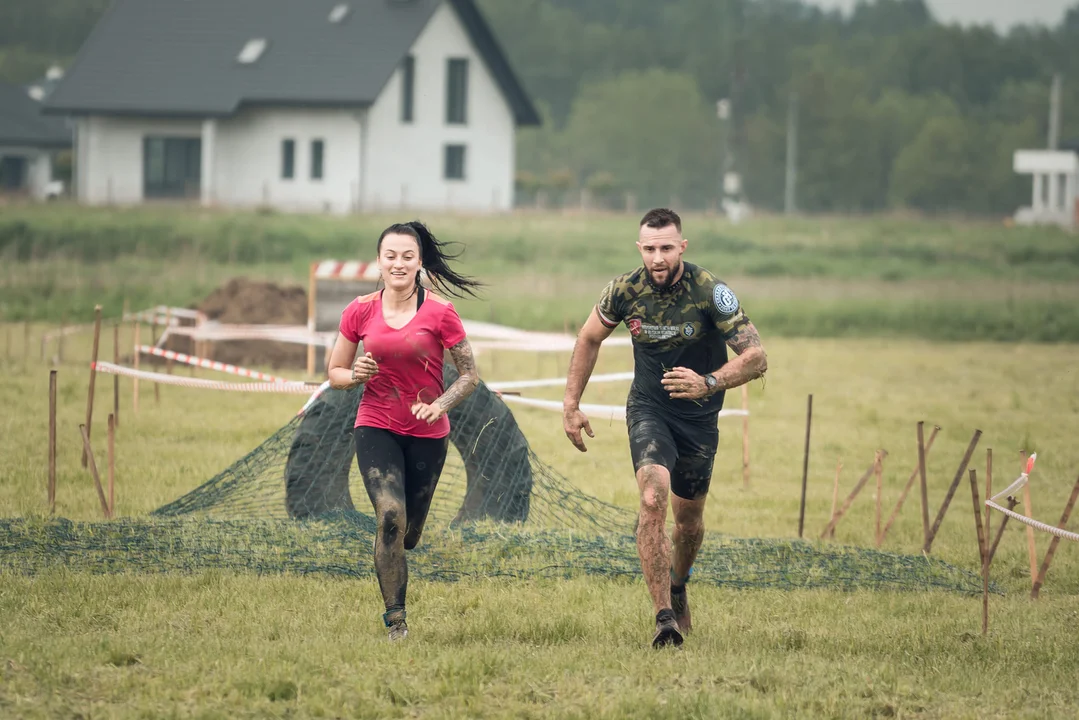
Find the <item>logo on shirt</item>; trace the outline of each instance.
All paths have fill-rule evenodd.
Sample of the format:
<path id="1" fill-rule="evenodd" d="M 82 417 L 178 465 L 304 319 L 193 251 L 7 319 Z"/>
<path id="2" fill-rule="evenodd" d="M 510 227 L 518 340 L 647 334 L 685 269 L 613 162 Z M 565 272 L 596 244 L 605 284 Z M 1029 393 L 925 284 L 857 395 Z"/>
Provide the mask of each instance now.
<path id="1" fill-rule="evenodd" d="M 627 326 L 632 336 L 636 337 L 640 334 L 642 326 L 641 320 L 636 318 L 632 318 L 627 321 Z"/>
<path id="2" fill-rule="evenodd" d="M 725 315 L 733 314 L 739 307 L 738 301 L 734 293 L 726 286 L 721 284 L 717 284 L 714 289 L 713 294 L 714 303 L 718 311 Z"/>
<path id="3" fill-rule="evenodd" d="M 682 333 L 687 339 L 693 336 L 695 332 L 695 329 L 692 323 L 685 323 L 682 328 Z"/>

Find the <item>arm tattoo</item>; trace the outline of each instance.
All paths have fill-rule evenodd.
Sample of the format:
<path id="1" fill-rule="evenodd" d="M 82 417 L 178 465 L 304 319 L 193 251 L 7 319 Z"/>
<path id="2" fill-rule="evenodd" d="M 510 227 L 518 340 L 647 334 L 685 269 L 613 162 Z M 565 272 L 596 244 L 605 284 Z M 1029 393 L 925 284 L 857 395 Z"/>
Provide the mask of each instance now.
<path id="1" fill-rule="evenodd" d="M 767 369 L 767 358 L 758 333 L 752 322 L 746 322 L 726 343 L 739 355 L 714 373 L 718 382 L 712 393 L 740 386 L 758 377 L 763 377 Z"/>
<path id="2" fill-rule="evenodd" d="M 480 382 L 471 347 L 467 338 L 448 350 L 459 372 L 459 377 L 443 394 L 437 401 L 438 405 L 447 412 L 455 407 L 474 391 Z"/>

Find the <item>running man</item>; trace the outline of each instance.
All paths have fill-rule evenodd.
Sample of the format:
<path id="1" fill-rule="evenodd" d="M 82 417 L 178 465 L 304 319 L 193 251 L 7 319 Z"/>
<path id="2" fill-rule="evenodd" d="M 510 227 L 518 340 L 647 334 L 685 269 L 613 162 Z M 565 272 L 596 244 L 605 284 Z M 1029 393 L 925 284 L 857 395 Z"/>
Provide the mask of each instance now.
<path id="1" fill-rule="evenodd" d="M 603 341 L 624 321 L 632 337 L 635 377 L 627 398 L 627 420 L 630 448 L 641 499 L 636 536 L 644 577 L 657 615 L 653 646 L 680 645 L 692 625 L 685 586 L 704 535 L 703 514 L 718 442 L 717 416 L 723 405 L 724 392 L 765 374 L 768 362 L 756 329 L 745 314 L 732 290 L 708 271 L 682 260 L 688 241 L 682 237 L 681 218 L 669 209 L 651 209 L 641 220 L 637 245 L 643 260 L 642 266 L 609 282 L 578 335 L 569 368 L 564 401 L 564 431 L 579 451 L 587 451 L 581 433 L 595 436 L 579 404 Z M 665 527 L 669 493 L 674 518 L 673 551 Z M 728 345 L 737 355 L 728 360 Z"/>

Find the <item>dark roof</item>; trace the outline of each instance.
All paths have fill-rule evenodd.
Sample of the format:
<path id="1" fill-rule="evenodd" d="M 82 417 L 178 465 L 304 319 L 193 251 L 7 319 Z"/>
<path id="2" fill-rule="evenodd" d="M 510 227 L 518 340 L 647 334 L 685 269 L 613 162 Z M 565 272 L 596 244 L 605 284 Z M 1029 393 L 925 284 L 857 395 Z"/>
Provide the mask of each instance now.
<path id="1" fill-rule="evenodd" d="M 0 83 L 0 145 L 15 145 L 31 147 L 62 148 L 71 146 L 72 136 L 62 119 L 42 115 L 42 105 L 30 97 L 25 88 L 21 86 Z"/>
<path id="2" fill-rule="evenodd" d="M 442 0 L 115 0 L 78 53 L 67 74 L 45 103 L 48 113 L 121 114 L 184 116 L 228 116 L 244 105 L 363 107 L 373 103 Z M 539 115 L 518 81 L 473 0 L 443 0 L 451 4 L 503 92 L 519 125 L 539 124 Z M 245 44 L 255 38 L 266 38 L 267 46 L 259 61 L 244 65 L 236 59 Z M 340 24 L 328 21 L 332 9 L 341 3 L 349 5 L 349 12 Z"/>

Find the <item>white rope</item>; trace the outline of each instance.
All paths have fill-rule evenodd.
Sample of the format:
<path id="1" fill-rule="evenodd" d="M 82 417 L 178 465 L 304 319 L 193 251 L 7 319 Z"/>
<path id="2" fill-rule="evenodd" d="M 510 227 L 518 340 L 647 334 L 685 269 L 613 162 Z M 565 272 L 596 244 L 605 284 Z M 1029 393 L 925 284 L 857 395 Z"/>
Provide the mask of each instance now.
<path id="1" fill-rule="evenodd" d="M 586 414 L 600 419 L 619 420 L 626 420 L 626 407 L 616 405 L 581 404 L 580 409 Z M 505 395 L 501 397 L 504 401 L 559 412 L 563 411 L 563 405 L 561 401 L 539 399 Z M 717 417 L 748 416 L 750 411 L 739 409 L 721 410 Z"/>
<path id="2" fill-rule="evenodd" d="M 1079 542 L 1079 533 L 1071 532 L 1058 527 L 1052 526 L 1007 509 L 990 500 L 986 502 L 986 505 L 1018 521 L 1037 529 L 1064 539 Z"/>
<path id="3" fill-rule="evenodd" d="M 564 386 L 567 378 L 561 377 L 559 378 L 552 378 L 532 380 L 490 382 L 486 383 L 490 389 L 498 391 L 555 386 Z M 635 377 L 633 372 L 594 375 L 589 379 L 589 383 L 613 382 L 631 380 Z"/>
<path id="4" fill-rule="evenodd" d="M 160 373 L 136 370 L 106 362 L 99 361 L 92 366 L 99 372 L 130 377 L 166 385 L 173 385 L 183 387 L 229 391 L 293 394 L 310 394 L 315 385 L 299 382 L 287 382 L 281 383 L 267 382 L 231 383 L 193 378 L 188 378 Z"/>

